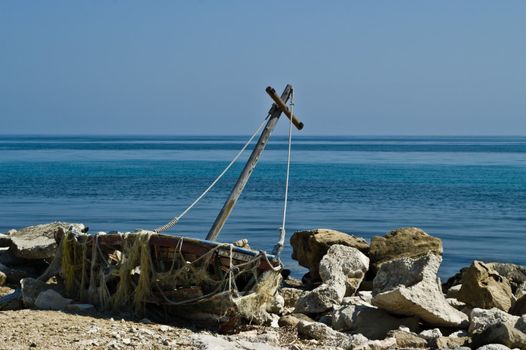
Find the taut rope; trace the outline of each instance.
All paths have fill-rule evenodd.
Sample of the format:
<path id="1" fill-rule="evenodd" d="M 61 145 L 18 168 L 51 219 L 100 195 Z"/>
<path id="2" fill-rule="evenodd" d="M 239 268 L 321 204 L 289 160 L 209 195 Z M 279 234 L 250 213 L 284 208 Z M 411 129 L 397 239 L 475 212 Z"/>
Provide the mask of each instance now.
<path id="1" fill-rule="evenodd" d="M 263 121 L 242 148 L 236 155 L 233 159 L 217 177 L 202 194 L 195 199 L 182 213 L 174 217 L 166 224 L 155 229 L 154 228 L 154 232 L 160 233 L 168 230 L 175 226 L 183 216 L 184 216 L 207 194 L 226 173 L 237 160 L 246 149 L 263 127 L 265 124 L 270 114 L 263 120 Z"/>

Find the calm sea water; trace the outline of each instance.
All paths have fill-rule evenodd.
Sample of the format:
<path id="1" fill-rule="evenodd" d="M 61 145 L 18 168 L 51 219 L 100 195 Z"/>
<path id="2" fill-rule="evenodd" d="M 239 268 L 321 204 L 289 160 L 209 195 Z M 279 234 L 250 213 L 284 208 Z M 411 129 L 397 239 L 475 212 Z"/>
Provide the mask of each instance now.
<path id="1" fill-rule="evenodd" d="M 440 276 L 447 277 L 474 259 L 512 262 L 526 265 L 524 242 L 526 230 L 526 137 L 297 137 L 293 146 L 287 231 L 289 236 L 296 230 L 321 227 L 332 228 L 369 238 L 402 226 L 416 226 L 443 239 L 445 250 Z M 242 146 L 247 137 L 103 136 L 61 137 L 39 136 L 0 136 L 0 231 L 58 220 L 86 223 L 93 231 L 149 229 L 162 225 L 189 205 L 208 185 Z M 270 250 L 277 239 L 281 218 L 287 144 L 284 137 L 273 137 L 251 179 L 219 238 L 226 242 L 247 237 L 254 248 Z M 177 234 L 204 238 L 243 166 L 239 163 L 218 185 L 172 232 Z M 285 264 L 299 276 L 302 271 L 290 257 L 291 249 L 287 245 L 282 256 Z"/>

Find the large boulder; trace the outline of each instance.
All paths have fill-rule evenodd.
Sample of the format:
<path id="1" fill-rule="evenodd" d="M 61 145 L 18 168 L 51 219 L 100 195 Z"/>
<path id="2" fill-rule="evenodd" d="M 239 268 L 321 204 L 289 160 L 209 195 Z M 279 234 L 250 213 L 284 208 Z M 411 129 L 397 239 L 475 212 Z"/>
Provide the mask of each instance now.
<path id="1" fill-rule="evenodd" d="M 10 249 L 15 256 L 27 259 L 48 259 L 54 257 L 57 246 L 55 236 L 61 230 L 65 231 L 71 229 L 77 233 L 82 233 L 88 230 L 83 224 L 73 224 L 62 222 L 53 222 L 55 223 L 44 224 L 28 227 L 15 231 L 11 231 L 10 236 L 11 241 L 10 245 Z"/>
<path id="2" fill-rule="evenodd" d="M 369 259 L 356 248 L 340 245 L 332 245 L 320 263 L 319 271 L 323 284 L 313 290 L 306 293 L 299 298 L 295 307 L 297 312 L 308 313 L 320 313 L 330 309 L 335 305 L 340 304 L 345 296 L 354 294 L 368 269 L 369 263 Z"/>
<path id="3" fill-rule="evenodd" d="M 333 312 L 332 319 L 332 327 L 336 330 L 362 334 L 369 339 L 377 340 L 384 339 L 390 331 L 395 330 L 402 326 L 409 328 L 412 331 L 417 331 L 419 327 L 419 320 L 415 317 L 396 317 L 383 310 L 371 306 L 361 305 L 347 305 Z"/>
<path id="4" fill-rule="evenodd" d="M 329 229 L 319 229 L 295 232 L 291 237 L 290 241 L 292 248 L 292 258 L 298 261 L 300 265 L 309 269 L 310 276 L 315 282 L 321 279 L 319 275 L 319 265 L 321 260 L 328 250 L 330 246 L 337 244 L 356 248 L 365 254 L 369 252 L 369 245 L 365 239 L 338 231 Z"/>
<path id="5" fill-rule="evenodd" d="M 473 342 L 473 347 L 479 347 L 488 344 L 502 344 L 512 348 L 526 349 L 526 315 L 521 317 L 511 315 L 497 308 L 493 308 L 489 310 L 477 308 L 472 310 L 470 318 L 471 322 L 468 330 Z"/>
<path id="6" fill-rule="evenodd" d="M 495 307 L 505 311 L 509 310 L 511 306 L 513 295 L 510 284 L 507 279 L 503 277 L 485 263 L 478 261 L 474 261 L 470 267 L 462 273 L 462 286 L 457 295 L 457 299 L 473 307 L 488 309 Z"/>
<path id="7" fill-rule="evenodd" d="M 373 282 L 373 295 L 372 304 L 394 314 L 410 316 L 417 316 L 432 326 L 459 327 L 467 325 L 468 319 L 466 315 L 449 305 L 442 292 L 437 274 L 442 258 L 433 253 L 415 258 L 400 258 L 382 264 Z"/>
<path id="8" fill-rule="evenodd" d="M 438 238 L 430 236 L 421 229 L 413 227 L 406 227 L 394 230 L 382 237 L 378 236 L 373 237 L 371 241 L 370 252 L 369 256 L 371 260 L 371 269 L 374 273 L 379 269 L 380 265 L 386 262 L 403 257 L 407 257 L 412 258 L 426 255 L 431 252 L 441 256 L 443 251 L 442 241 Z"/>

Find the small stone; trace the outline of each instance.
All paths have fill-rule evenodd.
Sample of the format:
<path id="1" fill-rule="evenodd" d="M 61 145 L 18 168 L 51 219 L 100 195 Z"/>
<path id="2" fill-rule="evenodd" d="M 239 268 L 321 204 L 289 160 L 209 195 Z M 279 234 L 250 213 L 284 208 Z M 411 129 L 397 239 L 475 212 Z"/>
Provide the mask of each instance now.
<path id="1" fill-rule="evenodd" d="M 282 327 L 296 327 L 299 322 L 301 321 L 314 322 L 314 320 L 303 314 L 299 313 L 293 313 L 295 314 L 286 315 L 279 318 L 278 325 Z"/>
<path id="2" fill-rule="evenodd" d="M 430 345 L 434 348 L 441 349 L 453 349 L 464 346 L 469 345 L 470 341 L 470 337 L 453 337 L 455 338 L 447 337 L 440 337 L 430 341 Z"/>
<path id="3" fill-rule="evenodd" d="M 331 346 L 336 346 L 344 348 L 349 348 L 352 343 L 352 338 L 345 334 L 337 331 L 322 323 L 316 322 L 312 322 L 300 321 L 297 326 L 298 333 L 307 337 L 321 341 L 325 344 Z"/>
<path id="4" fill-rule="evenodd" d="M 411 332 L 402 331 L 398 330 L 393 331 L 389 332 L 389 337 L 392 337 L 396 339 L 396 344 L 398 348 L 413 349 L 428 348 L 428 341 L 425 339 Z"/>
<path id="5" fill-rule="evenodd" d="M 169 331 L 173 328 L 171 327 L 166 325 L 162 325 L 159 327 L 160 331 L 165 332 Z"/>
<path id="6" fill-rule="evenodd" d="M 435 329 L 431 329 L 425 330 L 419 333 L 420 336 L 425 339 L 430 340 L 436 339 L 443 336 L 441 331 L 437 328 L 433 328 Z"/>
<path id="7" fill-rule="evenodd" d="M 94 305 L 90 304 L 70 304 L 66 306 L 66 310 L 68 310 L 77 312 L 81 312 L 93 310 L 95 308 Z"/>
<path id="8" fill-rule="evenodd" d="M 395 349 L 397 345 L 396 340 L 396 339 L 392 337 L 381 340 L 371 340 L 363 344 L 356 346 L 352 347 L 353 350 L 388 350 Z"/>
<path id="9" fill-rule="evenodd" d="M 297 302 L 297 301 L 305 291 L 297 288 L 292 288 L 286 287 L 288 288 L 281 288 L 279 292 L 282 296 L 284 300 L 284 306 L 287 308 L 294 307 L 294 306 Z"/>
<path id="10" fill-rule="evenodd" d="M 449 288 L 446 294 L 446 298 L 453 298 L 457 299 L 461 288 L 462 288 L 462 285 L 460 284 L 456 285 L 455 285 Z"/>
<path id="11" fill-rule="evenodd" d="M 6 274 L 0 271 L 0 286 L 6 285 L 5 284 L 7 280 L 7 278 Z"/>
<path id="12" fill-rule="evenodd" d="M 504 345 L 500 344 L 487 344 L 476 349 L 479 350 L 511 350 L 510 348 Z"/>

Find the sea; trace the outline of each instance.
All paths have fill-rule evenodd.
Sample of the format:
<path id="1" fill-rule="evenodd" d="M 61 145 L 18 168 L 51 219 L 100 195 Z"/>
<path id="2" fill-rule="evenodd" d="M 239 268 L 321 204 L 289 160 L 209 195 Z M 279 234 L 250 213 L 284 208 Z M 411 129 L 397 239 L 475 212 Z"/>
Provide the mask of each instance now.
<path id="1" fill-rule="evenodd" d="M 281 255 L 284 264 L 298 278 L 305 272 L 291 257 L 290 237 L 295 231 L 316 228 L 331 228 L 369 239 L 400 227 L 415 226 L 444 241 L 444 258 L 440 271 L 441 278 L 445 279 L 475 259 L 526 264 L 526 137 L 414 137 L 298 136 L 293 138 L 288 209 L 286 223 L 287 243 Z M 0 232 L 57 220 L 85 223 L 93 232 L 126 231 L 157 228 L 180 213 L 204 191 L 247 141 L 248 136 L 23 136 L 0 136 Z M 277 241 L 282 220 L 287 152 L 287 137 L 273 136 L 218 239 L 227 243 L 246 238 L 254 249 L 270 251 Z M 218 183 L 169 233 L 204 239 L 236 180 L 253 145 Z"/>

